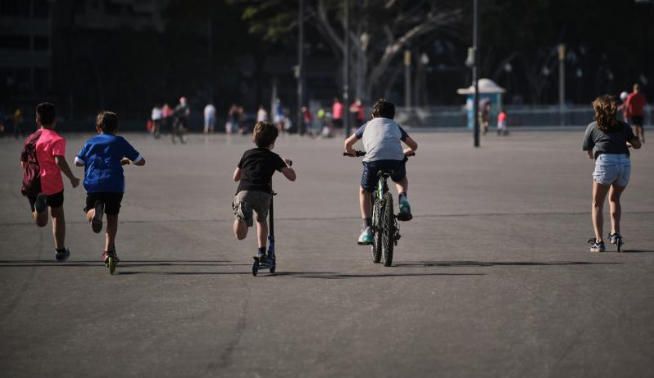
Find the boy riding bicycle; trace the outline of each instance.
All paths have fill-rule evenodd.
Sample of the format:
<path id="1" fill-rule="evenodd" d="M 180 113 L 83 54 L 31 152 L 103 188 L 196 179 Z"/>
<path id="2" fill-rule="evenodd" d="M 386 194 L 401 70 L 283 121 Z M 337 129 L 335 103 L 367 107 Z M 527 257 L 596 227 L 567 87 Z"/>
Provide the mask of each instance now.
<path id="1" fill-rule="evenodd" d="M 373 106 L 372 119 L 363 125 L 352 135 L 345 140 L 344 147 L 347 154 L 351 155 L 355 153 L 353 146 L 361 138 L 366 154 L 363 160 L 363 169 L 359 194 L 361 215 L 363 222 L 363 228 L 358 240 L 358 245 L 370 245 L 373 241 L 371 226 L 371 194 L 375 189 L 377 175 L 380 170 L 392 171 L 391 178 L 396 184 L 399 197 L 399 208 L 398 221 L 408 221 L 412 219 L 410 206 L 407 195 L 408 185 L 408 180 L 406 176 L 406 155 L 411 154 L 417 149 L 418 145 L 393 119 L 395 114 L 395 105 L 383 99 L 379 99 Z M 403 150 L 402 142 L 409 147 Z"/>

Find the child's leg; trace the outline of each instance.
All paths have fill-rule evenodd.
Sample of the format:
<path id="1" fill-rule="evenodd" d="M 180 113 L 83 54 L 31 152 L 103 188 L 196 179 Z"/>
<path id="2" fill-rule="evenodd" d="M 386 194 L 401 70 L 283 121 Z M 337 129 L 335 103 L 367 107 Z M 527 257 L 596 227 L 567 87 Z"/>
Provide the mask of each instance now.
<path id="1" fill-rule="evenodd" d="M 609 190 L 610 186 L 600 184 L 593 180 L 592 207 L 592 219 L 595 235 L 596 241 L 603 241 L 603 215 L 602 213 L 604 201 Z"/>
<path id="2" fill-rule="evenodd" d="M 361 217 L 363 220 L 371 218 L 371 206 L 372 208 L 371 199 L 371 193 L 367 191 L 362 187 L 360 187 L 359 196 Z"/>
<path id="3" fill-rule="evenodd" d="M 397 191 L 399 195 L 406 194 L 408 190 L 408 180 L 406 176 L 404 176 L 404 177 L 396 182 L 395 181 Z"/>
<path id="4" fill-rule="evenodd" d="M 53 222 L 53 233 L 55 244 L 56 249 L 61 249 L 65 248 L 65 236 L 66 232 L 64 210 L 62 205 L 58 207 L 51 207 L 50 210 Z"/>
<path id="5" fill-rule="evenodd" d="M 117 232 L 118 224 L 118 214 L 112 215 L 108 214 L 106 215 L 107 221 L 106 230 L 105 247 L 105 251 L 115 251 L 115 240 Z"/>
<path id="6" fill-rule="evenodd" d="M 257 220 L 257 229 L 258 245 L 259 249 L 263 248 L 265 249 L 267 241 L 268 233 L 268 228 L 266 220 L 261 221 Z"/>
<path id="7" fill-rule="evenodd" d="M 47 211 L 46 211 L 39 213 L 33 210 L 32 215 L 32 216 L 35 221 L 35 222 L 38 227 L 44 227 L 47 225 L 48 221 L 48 215 Z"/>
<path id="8" fill-rule="evenodd" d="M 239 219 L 235 219 L 233 225 L 233 231 L 235 236 L 238 240 L 242 240 L 246 238 L 248 232 L 248 228 L 246 223 L 243 221 Z"/>
<path id="9" fill-rule="evenodd" d="M 613 184 L 609 192 L 609 203 L 610 213 L 611 217 L 612 233 L 620 233 L 621 206 L 620 201 L 620 197 L 625 188 L 617 185 Z"/>

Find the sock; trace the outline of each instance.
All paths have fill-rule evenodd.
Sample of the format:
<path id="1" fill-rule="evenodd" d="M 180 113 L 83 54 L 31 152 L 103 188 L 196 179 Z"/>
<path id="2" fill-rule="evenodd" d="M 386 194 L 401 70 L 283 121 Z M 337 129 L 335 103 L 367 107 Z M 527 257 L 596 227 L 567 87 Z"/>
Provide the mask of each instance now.
<path id="1" fill-rule="evenodd" d="M 398 201 L 401 202 L 403 198 L 407 200 L 408 200 L 408 197 L 406 192 L 402 192 L 404 193 L 399 193 L 398 197 Z"/>
<path id="2" fill-rule="evenodd" d="M 364 229 L 371 226 L 371 218 L 364 218 L 362 223 Z"/>
<path id="3" fill-rule="evenodd" d="M 266 252 L 266 248 L 265 246 L 263 247 L 259 247 L 258 250 L 259 254 L 264 255 Z"/>

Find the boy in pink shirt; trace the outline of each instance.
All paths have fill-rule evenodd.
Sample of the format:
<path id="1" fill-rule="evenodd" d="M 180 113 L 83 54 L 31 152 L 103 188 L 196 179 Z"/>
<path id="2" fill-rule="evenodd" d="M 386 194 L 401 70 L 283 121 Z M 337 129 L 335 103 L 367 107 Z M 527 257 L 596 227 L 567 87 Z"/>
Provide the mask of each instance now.
<path id="1" fill-rule="evenodd" d="M 39 129 L 27 138 L 26 147 L 30 140 L 36 140 L 34 154 L 38 165 L 38 173 L 36 189 L 24 193 L 28 198 L 34 219 L 39 227 L 46 227 L 48 220 L 47 210 L 49 206 L 53 224 L 53 233 L 56 251 L 55 256 L 58 261 L 65 261 L 71 253 L 65 246 L 65 221 L 63 205 L 63 195 L 64 187 L 61 172 L 65 174 L 70 181 L 73 188 L 79 185 L 80 180 L 74 176 L 65 159 L 65 140 L 54 130 L 56 123 L 55 106 L 50 103 L 41 103 L 36 108 L 36 123 Z M 25 150 L 21 157 L 21 164 L 25 170 L 29 162 L 29 153 Z"/>

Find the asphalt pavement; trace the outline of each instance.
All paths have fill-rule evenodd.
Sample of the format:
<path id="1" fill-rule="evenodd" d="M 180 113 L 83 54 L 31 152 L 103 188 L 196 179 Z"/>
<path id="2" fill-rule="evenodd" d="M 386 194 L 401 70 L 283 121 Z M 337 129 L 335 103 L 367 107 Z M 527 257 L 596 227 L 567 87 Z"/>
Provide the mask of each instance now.
<path id="1" fill-rule="evenodd" d="M 341 156 L 342 140 L 280 136 L 274 151 L 293 160 L 299 179 L 291 184 L 280 175 L 274 176 L 278 274 L 251 276 L 251 257 L 256 251 L 254 232 L 241 242 L 233 238 L 231 201 L 237 185 L 230 179 L 242 152 L 253 146 L 248 136 L 190 135 L 186 145 L 172 145 L 167 137 L 157 140 L 141 134 L 125 135 L 147 160 L 145 167 L 126 166 L 127 188 L 120 215 L 117 249 L 122 261 L 113 277 L 100 262 L 104 236 L 93 233 L 83 217 L 85 190 L 65 184 L 66 242 L 72 254 L 67 263 L 55 263 L 51 228 L 37 228 L 31 221 L 27 200 L 20 195 L 19 141 L 0 138 L 0 375 L 4 377 L 484 377 L 646 377 L 654 372 L 654 156 L 648 143 L 633 153 L 632 179 L 623 198 L 624 252 L 589 253 L 586 240 L 593 236 L 590 218 L 592 163 L 581 150 L 582 131 L 516 132 L 507 137 L 485 136 L 476 150 L 468 133 L 417 133 L 418 154 L 408 162 L 409 195 L 415 219 L 402 225 L 393 267 L 372 263 L 368 248 L 355 245 L 359 231 L 358 188 L 361 160 Z M 89 135 L 67 134 L 67 154 L 69 163 Z"/>

